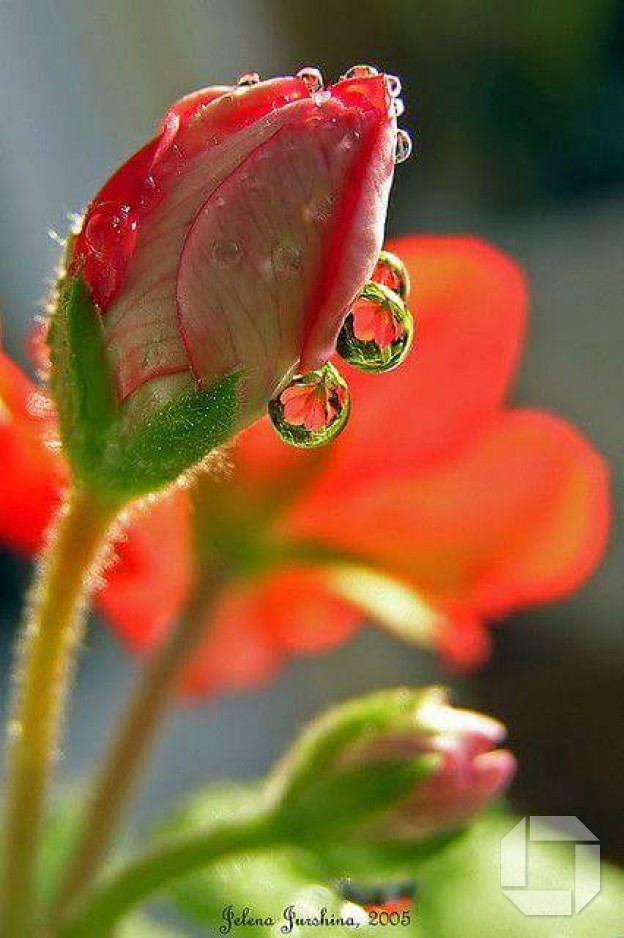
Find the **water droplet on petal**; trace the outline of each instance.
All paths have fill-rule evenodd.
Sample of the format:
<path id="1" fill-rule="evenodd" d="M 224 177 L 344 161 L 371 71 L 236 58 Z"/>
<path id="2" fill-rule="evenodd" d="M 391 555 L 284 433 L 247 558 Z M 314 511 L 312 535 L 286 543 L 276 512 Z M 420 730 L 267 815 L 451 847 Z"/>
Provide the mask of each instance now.
<path id="1" fill-rule="evenodd" d="M 211 253 L 212 262 L 215 266 L 223 268 L 229 268 L 238 264 L 241 258 L 241 251 L 239 246 L 236 241 L 228 240 L 219 240 L 214 242 Z"/>
<path id="2" fill-rule="evenodd" d="M 412 141 L 408 132 L 401 128 L 397 132 L 395 147 L 395 152 L 394 159 L 396 164 L 402 163 L 408 159 L 412 152 Z"/>
<path id="3" fill-rule="evenodd" d="M 360 136 L 359 131 L 349 131 L 341 137 L 338 145 L 340 150 L 348 151 L 352 150 L 359 140 Z"/>
<path id="4" fill-rule="evenodd" d="M 386 85 L 388 93 L 391 97 L 397 97 L 401 94 L 402 86 L 401 79 L 396 76 L 387 74 L 385 77 Z"/>
<path id="5" fill-rule="evenodd" d="M 296 245 L 283 242 L 279 242 L 273 246 L 272 253 L 272 261 L 275 272 L 279 274 L 293 274 L 300 270 L 302 262 L 301 250 Z"/>
<path id="6" fill-rule="evenodd" d="M 323 80 L 322 73 L 318 69 L 311 67 L 306 67 L 297 72 L 297 78 L 301 79 L 306 85 L 311 93 L 319 92 L 323 87 Z"/>
<path id="7" fill-rule="evenodd" d="M 141 191 L 140 200 L 140 208 L 144 211 L 149 211 L 156 206 L 162 197 L 162 193 L 154 177 L 150 174 L 145 180 Z"/>
<path id="8" fill-rule="evenodd" d="M 237 81 L 237 85 L 240 89 L 240 87 L 249 87 L 260 83 L 260 75 L 256 72 L 249 72 L 241 74 Z"/>
<path id="9" fill-rule="evenodd" d="M 406 300 L 409 294 L 410 286 L 409 276 L 406 268 L 402 260 L 396 255 L 388 251 L 382 251 L 379 256 L 375 269 L 371 278 L 375 283 L 383 285 L 393 292 L 399 295 L 402 300 Z"/>
<path id="10" fill-rule="evenodd" d="M 331 92 L 327 90 L 319 90 L 313 94 L 313 99 L 317 106 L 321 106 L 328 103 L 331 99 Z"/>
<path id="11" fill-rule="evenodd" d="M 304 375 L 297 376 L 274 398 L 269 403 L 269 414 L 276 432 L 289 445 L 305 449 L 319 447 L 332 441 L 343 429 L 349 416 L 350 402 L 348 387 L 339 373 L 330 362 L 321 368 Z"/>
<path id="12" fill-rule="evenodd" d="M 398 366 L 405 359 L 412 345 L 414 332 L 413 320 L 409 309 L 400 297 L 384 286 L 376 283 L 368 283 L 363 290 L 346 318 L 337 340 L 337 352 L 348 364 L 367 372 L 386 372 Z"/>
<path id="13" fill-rule="evenodd" d="M 405 111 L 405 104 L 401 98 L 393 98 L 390 103 L 390 116 L 397 119 L 403 115 Z"/>
<path id="14" fill-rule="evenodd" d="M 310 221 L 320 223 L 327 221 L 331 216 L 334 206 L 333 197 L 330 192 L 325 194 L 316 194 L 310 200 L 304 210 L 305 217 Z"/>
<path id="15" fill-rule="evenodd" d="M 85 231 L 85 238 L 90 248 L 96 256 L 101 259 L 120 254 L 131 254 L 136 236 L 137 220 L 129 206 L 113 201 L 107 201 L 97 205 L 87 220 Z"/>
<path id="16" fill-rule="evenodd" d="M 379 74 L 378 68 L 368 65 L 361 64 L 350 67 L 343 76 L 344 79 L 359 79 L 374 76 Z"/>

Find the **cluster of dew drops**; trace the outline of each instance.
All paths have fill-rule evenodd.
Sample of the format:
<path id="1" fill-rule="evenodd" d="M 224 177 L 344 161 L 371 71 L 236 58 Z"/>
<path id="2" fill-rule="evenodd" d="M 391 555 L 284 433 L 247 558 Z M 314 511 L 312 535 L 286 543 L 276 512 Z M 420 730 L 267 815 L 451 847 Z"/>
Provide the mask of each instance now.
<path id="1" fill-rule="evenodd" d="M 407 304 L 410 286 L 406 269 L 400 258 L 384 250 L 380 255 L 371 279 L 364 287 L 346 316 L 337 339 L 336 352 L 348 364 L 364 372 L 381 373 L 392 370 L 403 362 L 412 347 L 414 335 L 414 322 Z M 328 362 L 317 370 L 295 376 L 269 403 L 269 415 L 276 432 L 286 443 L 299 448 L 310 449 L 325 445 L 335 439 L 346 425 L 350 411 L 350 398 L 348 385 L 332 363 Z M 386 76 L 392 117 L 398 118 L 404 112 L 400 80 L 394 76 Z M 410 135 L 400 127 L 396 133 L 395 164 L 409 159 L 412 149 Z M 304 68 L 297 74 L 315 94 L 323 94 L 323 81 L 320 71 L 314 68 Z M 346 79 L 367 77 L 379 73 L 372 66 L 356 65 L 342 77 Z M 252 84 L 260 80 L 256 72 L 241 76 L 239 84 Z"/>

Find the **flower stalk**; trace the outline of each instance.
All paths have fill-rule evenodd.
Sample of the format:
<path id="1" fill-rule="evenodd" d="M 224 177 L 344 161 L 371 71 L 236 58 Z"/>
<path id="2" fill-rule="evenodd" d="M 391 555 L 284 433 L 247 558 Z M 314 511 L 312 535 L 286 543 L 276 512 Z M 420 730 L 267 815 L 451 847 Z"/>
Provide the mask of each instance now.
<path id="1" fill-rule="evenodd" d="M 45 790 L 57 748 L 59 730 L 73 669 L 74 658 L 81 638 L 85 604 L 95 584 L 105 558 L 109 535 L 117 513 L 115 508 L 103 505 L 87 490 L 78 488 L 70 492 L 51 529 L 47 547 L 37 573 L 25 614 L 16 677 L 16 693 L 7 744 L 7 790 L 0 932 L 6 938 L 26 938 L 31 934 L 34 917 L 37 856 L 43 818 Z"/>
<path id="2" fill-rule="evenodd" d="M 157 736 L 169 712 L 183 667 L 205 636 L 207 611 L 218 596 L 221 584 L 220 578 L 213 573 L 202 577 L 177 625 L 166 640 L 155 650 L 140 675 L 133 693 L 97 776 L 84 818 L 78 843 L 52 906 L 50 917 L 55 922 L 72 900 L 89 886 L 107 853 Z"/>
<path id="3" fill-rule="evenodd" d="M 137 859 L 106 879 L 83 899 L 69 909 L 69 914 L 54 933 L 59 938 L 102 938 L 111 934 L 111 929 L 122 916 L 176 879 L 229 855 L 278 845 L 279 837 L 270 806 L 192 836 L 170 841 Z"/>

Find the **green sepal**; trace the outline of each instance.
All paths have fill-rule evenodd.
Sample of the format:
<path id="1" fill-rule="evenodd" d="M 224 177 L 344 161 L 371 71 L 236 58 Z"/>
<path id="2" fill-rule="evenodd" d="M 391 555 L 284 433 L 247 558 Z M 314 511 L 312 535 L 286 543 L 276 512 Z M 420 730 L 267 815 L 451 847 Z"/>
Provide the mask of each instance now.
<path id="1" fill-rule="evenodd" d="M 182 395 L 131 427 L 120 430 L 114 460 L 114 480 L 116 488 L 135 496 L 149 493 L 165 486 L 202 461 L 211 450 L 227 441 L 232 434 L 235 420 L 240 372 L 234 372 L 210 387 Z"/>
<path id="2" fill-rule="evenodd" d="M 87 482 L 98 475 L 118 419 L 118 408 L 113 375 L 105 344 L 100 316 L 81 274 L 73 278 L 67 278 L 61 285 L 57 306 L 51 319 L 48 337 L 51 363 L 51 388 L 57 406 L 60 431 L 65 452 L 77 480 Z"/>
<path id="3" fill-rule="evenodd" d="M 392 760 L 360 765 L 321 777 L 316 782 L 311 780 L 306 787 L 294 796 L 285 795 L 278 812 L 278 822 L 285 837 L 295 843 L 321 845 L 344 833 L 354 833 L 362 823 L 371 822 L 397 805 L 436 769 L 438 757 L 426 755 L 420 758 L 407 761 Z"/>
<path id="4" fill-rule="evenodd" d="M 333 774 L 333 764 L 344 750 L 359 743 L 365 744 L 387 733 L 396 733 L 406 724 L 412 726 L 419 708 L 428 701 L 431 691 L 408 688 L 397 688 L 388 690 L 376 691 L 332 707 L 309 724 L 286 756 L 277 766 L 274 772 L 274 785 L 286 789 L 288 798 L 293 799 L 302 791 L 315 784 L 322 775 Z"/>
<path id="5" fill-rule="evenodd" d="M 62 443 L 75 480 L 88 487 L 104 502 L 120 504 L 156 491 L 172 483 L 203 460 L 213 448 L 225 442 L 234 432 L 240 372 L 231 373 L 208 388 L 181 392 L 179 396 L 151 412 L 146 408 L 130 417 L 119 404 L 113 371 L 107 349 L 100 315 L 82 275 L 62 281 L 57 305 L 51 319 L 49 338 L 51 365 L 51 388 L 57 406 Z"/>

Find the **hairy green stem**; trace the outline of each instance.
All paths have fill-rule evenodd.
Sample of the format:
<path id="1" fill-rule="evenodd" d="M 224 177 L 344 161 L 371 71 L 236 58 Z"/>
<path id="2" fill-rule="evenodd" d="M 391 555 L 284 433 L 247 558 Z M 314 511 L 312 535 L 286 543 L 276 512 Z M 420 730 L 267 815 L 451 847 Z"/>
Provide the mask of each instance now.
<path id="1" fill-rule="evenodd" d="M 7 743 L 7 791 L 0 915 L 1 938 L 27 938 L 31 935 L 35 919 L 37 860 L 44 808 L 44 797 L 58 743 L 59 731 L 73 669 L 74 656 L 82 634 L 83 611 L 103 561 L 109 533 L 117 512 L 113 507 L 103 507 L 88 491 L 77 489 L 70 493 L 52 526 L 50 536 L 31 591 L 24 618 L 16 677 L 16 692 Z"/>
<path id="2" fill-rule="evenodd" d="M 56 922 L 72 900 L 89 886 L 107 853 L 158 733 L 167 715 L 178 684 L 181 670 L 206 634 L 207 615 L 220 587 L 220 579 L 207 574 L 202 579 L 184 613 L 170 635 L 154 652 L 144 668 L 96 779 L 83 822 L 77 846 L 49 913 L 49 921 Z"/>
<path id="3" fill-rule="evenodd" d="M 55 938 L 103 938 L 110 935 L 115 924 L 123 915 L 180 877 L 229 855 L 274 846 L 279 838 L 271 812 L 263 811 L 214 828 L 199 834 L 171 841 L 130 863 L 109 877 L 69 908 L 68 913 L 58 928 L 53 931 Z"/>

